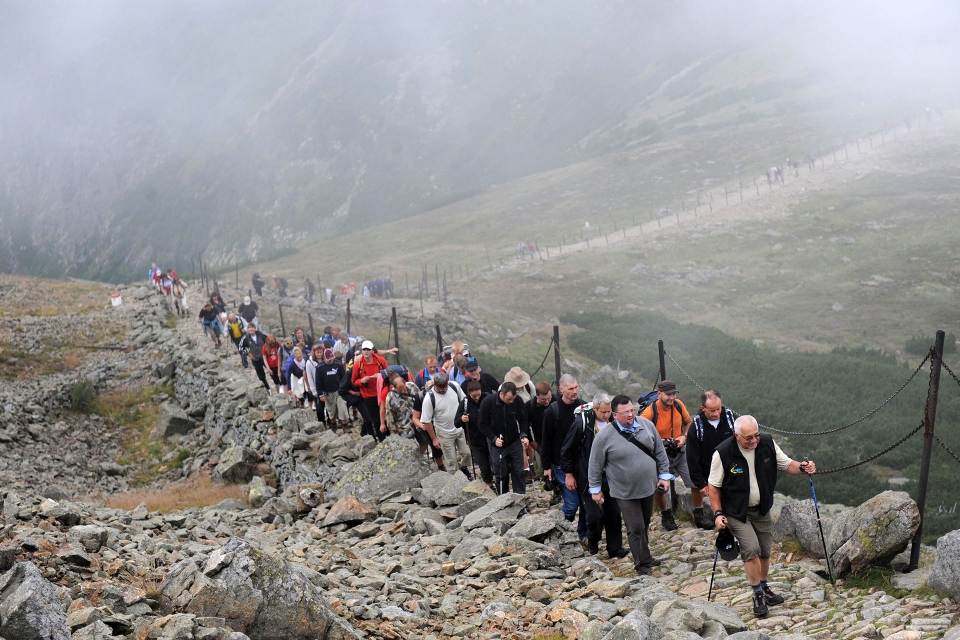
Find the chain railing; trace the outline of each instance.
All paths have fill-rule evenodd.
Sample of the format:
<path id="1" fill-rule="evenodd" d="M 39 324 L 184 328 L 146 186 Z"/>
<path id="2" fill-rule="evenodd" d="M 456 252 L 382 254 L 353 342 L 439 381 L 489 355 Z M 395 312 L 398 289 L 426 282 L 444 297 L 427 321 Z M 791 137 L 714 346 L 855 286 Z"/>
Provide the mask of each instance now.
<path id="1" fill-rule="evenodd" d="M 866 464 L 890 452 L 907 441 L 911 437 L 924 428 L 927 420 L 923 420 L 916 427 L 901 438 L 891 446 L 869 457 L 854 463 L 832 469 L 822 471 L 818 470 L 817 474 L 822 475 L 835 473 L 855 468 Z"/>
<path id="2" fill-rule="evenodd" d="M 960 456 L 956 453 L 937 435 L 933 433 L 933 437 L 944 450 L 960 464 Z"/>

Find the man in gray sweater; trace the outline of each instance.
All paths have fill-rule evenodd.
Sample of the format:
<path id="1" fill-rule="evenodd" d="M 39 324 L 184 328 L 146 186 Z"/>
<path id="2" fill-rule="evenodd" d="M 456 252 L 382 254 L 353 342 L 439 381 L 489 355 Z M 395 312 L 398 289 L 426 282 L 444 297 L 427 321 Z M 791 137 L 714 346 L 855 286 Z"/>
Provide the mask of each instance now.
<path id="1" fill-rule="evenodd" d="M 626 395 L 616 395 L 611 404 L 614 419 L 610 427 L 602 430 L 595 436 L 589 461 L 588 484 L 593 500 L 599 504 L 603 503 L 601 488 L 603 476 L 605 472 L 611 495 L 617 500 L 627 529 L 629 545 L 638 575 L 652 575 L 652 568 L 660 564 L 652 556 L 649 550 L 647 533 L 653 509 L 653 495 L 656 490 L 666 491 L 669 487 L 669 461 L 657 430 L 649 420 L 637 417 L 633 402 Z"/>

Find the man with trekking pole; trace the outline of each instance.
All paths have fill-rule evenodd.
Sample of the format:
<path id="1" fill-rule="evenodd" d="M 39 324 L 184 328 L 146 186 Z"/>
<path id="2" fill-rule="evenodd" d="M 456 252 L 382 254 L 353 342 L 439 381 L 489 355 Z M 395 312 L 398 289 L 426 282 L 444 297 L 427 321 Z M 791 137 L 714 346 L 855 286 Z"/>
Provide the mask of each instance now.
<path id="1" fill-rule="evenodd" d="M 816 473 L 816 466 L 813 461 L 796 462 L 785 455 L 769 434 L 759 434 L 758 422 L 751 416 L 745 414 L 734 421 L 734 437 L 726 439 L 717 446 L 713 456 L 708 483 L 709 498 L 714 511 L 715 526 L 720 530 L 729 529 L 738 540 L 745 573 L 753 591 L 753 612 L 758 618 L 767 615 L 769 606 L 784 603 L 784 598 L 771 590 L 767 585 L 772 543 L 772 517 L 770 513 L 778 470 L 795 475 Z"/>
<path id="2" fill-rule="evenodd" d="M 523 450 L 528 443 L 528 425 L 525 404 L 518 395 L 516 385 L 511 382 L 503 382 L 496 393 L 488 395 L 480 404 L 478 419 L 480 429 L 490 441 L 490 460 L 498 495 L 509 491 L 511 478 L 514 493 L 524 494 L 526 489 L 523 454 Z"/>

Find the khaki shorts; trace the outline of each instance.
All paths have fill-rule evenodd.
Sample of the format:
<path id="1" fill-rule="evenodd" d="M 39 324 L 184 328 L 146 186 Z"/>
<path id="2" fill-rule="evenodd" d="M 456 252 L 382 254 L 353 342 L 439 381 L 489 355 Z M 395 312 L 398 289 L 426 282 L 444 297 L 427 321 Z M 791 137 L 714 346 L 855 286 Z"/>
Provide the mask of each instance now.
<path id="1" fill-rule="evenodd" d="M 336 421 L 345 422 L 349 420 L 348 408 L 344 399 L 337 393 L 329 393 L 325 395 L 325 405 L 326 413 L 331 421 Z"/>
<path id="2" fill-rule="evenodd" d="M 727 516 L 728 527 L 739 541 L 741 558 L 744 563 L 758 557 L 764 559 L 770 558 L 772 545 L 772 534 L 773 520 L 770 512 L 761 516 L 759 507 L 750 507 L 747 513 L 747 522 L 743 522 L 731 517 Z"/>

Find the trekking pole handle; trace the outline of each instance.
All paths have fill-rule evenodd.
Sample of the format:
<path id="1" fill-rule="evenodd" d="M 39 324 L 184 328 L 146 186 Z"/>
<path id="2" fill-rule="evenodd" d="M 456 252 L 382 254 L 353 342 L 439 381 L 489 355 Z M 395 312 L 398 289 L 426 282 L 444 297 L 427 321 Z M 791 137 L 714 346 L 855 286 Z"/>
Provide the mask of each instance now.
<path id="1" fill-rule="evenodd" d="M 805 456 L 802 463 L 800 463 L 800 466 L 801 470 L 809 476 L 811 475 L 809 471 L 807 471 L 808 465 L 809 467 L 809 461 L 810 463 L 808 456 Z"/>

